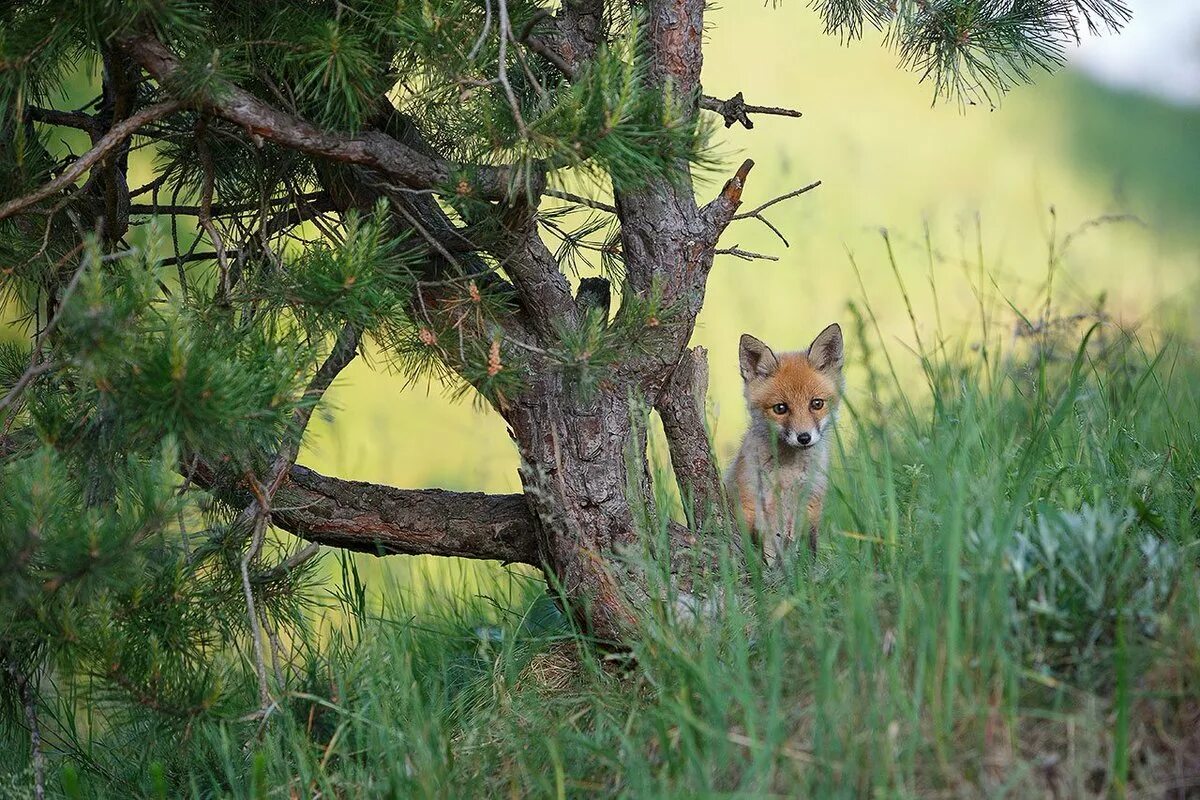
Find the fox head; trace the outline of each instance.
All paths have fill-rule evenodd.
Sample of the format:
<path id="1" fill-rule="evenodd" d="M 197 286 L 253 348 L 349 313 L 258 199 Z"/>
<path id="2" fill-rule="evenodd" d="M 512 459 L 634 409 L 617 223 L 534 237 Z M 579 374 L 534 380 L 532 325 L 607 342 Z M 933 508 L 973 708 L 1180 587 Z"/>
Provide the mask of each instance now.
<path id="1" fill-rule="evenodd" d="M 840 399 L 844 358 L 843 338 L 839 325 L 834 323 L 824 329 L 805 352 L 774 353 L 765 343 L 748 334 L 743 334 L 740 341 L 740 370 L 745 383 L 745 393 L 753 423 L 764 423 L 778 438 L 782 445 L 801 450 L 813 447 L 825 438 L 833 422 Z"/>

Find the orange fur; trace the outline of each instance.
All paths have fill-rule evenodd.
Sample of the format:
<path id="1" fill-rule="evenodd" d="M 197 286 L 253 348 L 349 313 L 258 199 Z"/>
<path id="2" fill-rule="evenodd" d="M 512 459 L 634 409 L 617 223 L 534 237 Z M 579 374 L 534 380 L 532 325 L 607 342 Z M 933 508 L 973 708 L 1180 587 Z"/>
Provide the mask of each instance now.
<path id="1" fill-rule="evenodd" d="M 829 443 L 842 393 L 843 346 L 840 328 L 832 324 L 816 338 L 807 352 L 774 354 L 765 344 L 748 335 L 742 337 L 740 359 L 751 423 L 726 482 L 755 541 L 764 548 L 764 556 L 771 561 L 789 547 L 794 538 L 798 514 L 802 504 L 810 548 L 815 549 L 827 480 L 829 457 Z"/>

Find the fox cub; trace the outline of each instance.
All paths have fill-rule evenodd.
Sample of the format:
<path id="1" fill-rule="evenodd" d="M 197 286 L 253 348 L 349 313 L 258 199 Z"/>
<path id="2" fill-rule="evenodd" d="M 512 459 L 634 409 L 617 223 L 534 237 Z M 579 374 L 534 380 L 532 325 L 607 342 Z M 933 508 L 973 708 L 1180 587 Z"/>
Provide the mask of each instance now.
<path id="1" fill-rule="evenodd" d="M 789 549 L 794 538 L 800 504 L 805 503 L 809 547 L 815 550 L 830 457 L 829 443 L 843 389 L 844 344 L 841 329 L 835 322 L 823 330 L 805 352 L 774 353 L 766 344 L 746 333 L 740 340 L 740 367 L 751 423 L 725 481 L 729 495 L 739 508 L 755 541 L 762 547 L 764 556 L 770 564 Z"/>

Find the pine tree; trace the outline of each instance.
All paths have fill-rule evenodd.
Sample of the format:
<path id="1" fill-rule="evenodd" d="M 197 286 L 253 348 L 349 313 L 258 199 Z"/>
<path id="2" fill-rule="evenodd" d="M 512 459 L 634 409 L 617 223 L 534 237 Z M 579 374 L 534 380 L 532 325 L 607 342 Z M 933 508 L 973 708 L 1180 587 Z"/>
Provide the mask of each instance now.
<path id="1" fill-rule="evenodd" d="M 545 569 L 596 637 L 618 640 L 627 612 L 613 553 L 638 541 L 638 521 L 652 503 L 645 464 L 645 418 L 660 414 L 689 521 L 668 531 L 671 554 L 682 557 L 723 516 L 719 485 L 703 423 L 704 354 L 688 347 L 715 254 L 721 235 L 736 216 L 752 162 L 745 162 L 714 199 L 696 201 L 691 169 L 713 163 L 708 146 L 715 121 L 752 127 L 754 115 L 796 112 L 707 96 L 699 83 L 706 3 L 501 0 L 268 0 L 243 4 L 212 0 L 25 0 L 0 7 L 0 293 L 24 318 L 29 344 L 0 349 L 0 615 L 0 651 L 16 707 L 32 712 L 37 673 L 46 663 L 135 713 L 180 718 L 251 700 L 227 697 L 220 651 L 231 642 L 248 647 L 264 708 L 281 677 L 269 668 L 280 628 L 297 624 L 318 545 L 377 553 L 426 553 L 528 563 Z M 501 496 L 410 490 L 341 481 L 294 464 L 307 423 L 321 395 L 366 341 L 411 381 L 444 381 L 495 410 L 521 451 L 523 495 Z M 1006 89 L 1062 62 L 1066 45 L 1086 29 L 1117 28 L 1130 16 L 1121 0 L 812 0 L 830 34 L 853 39 L 872 26 L 941 99 L 990 104 Z M 47 143 L 66 128 L 87 135 L 86 152 L 55 160 Z M 99 93 L 79 109 L 59 106 L 82 72 Z M 153 180 L 130 186 L 129 164 L 152 153 Z"/>

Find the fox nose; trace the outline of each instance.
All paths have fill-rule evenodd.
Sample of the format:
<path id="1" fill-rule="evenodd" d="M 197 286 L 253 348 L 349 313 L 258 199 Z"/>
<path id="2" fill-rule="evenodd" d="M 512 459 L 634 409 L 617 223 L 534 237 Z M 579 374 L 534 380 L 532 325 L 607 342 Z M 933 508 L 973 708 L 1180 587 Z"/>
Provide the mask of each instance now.
<path id="1" fill-rule="evenodd" d="M 808 432 L 799 433 L 797 439 L 801 445 L 809 445 L 812 440 L 812 435 Z"/>

